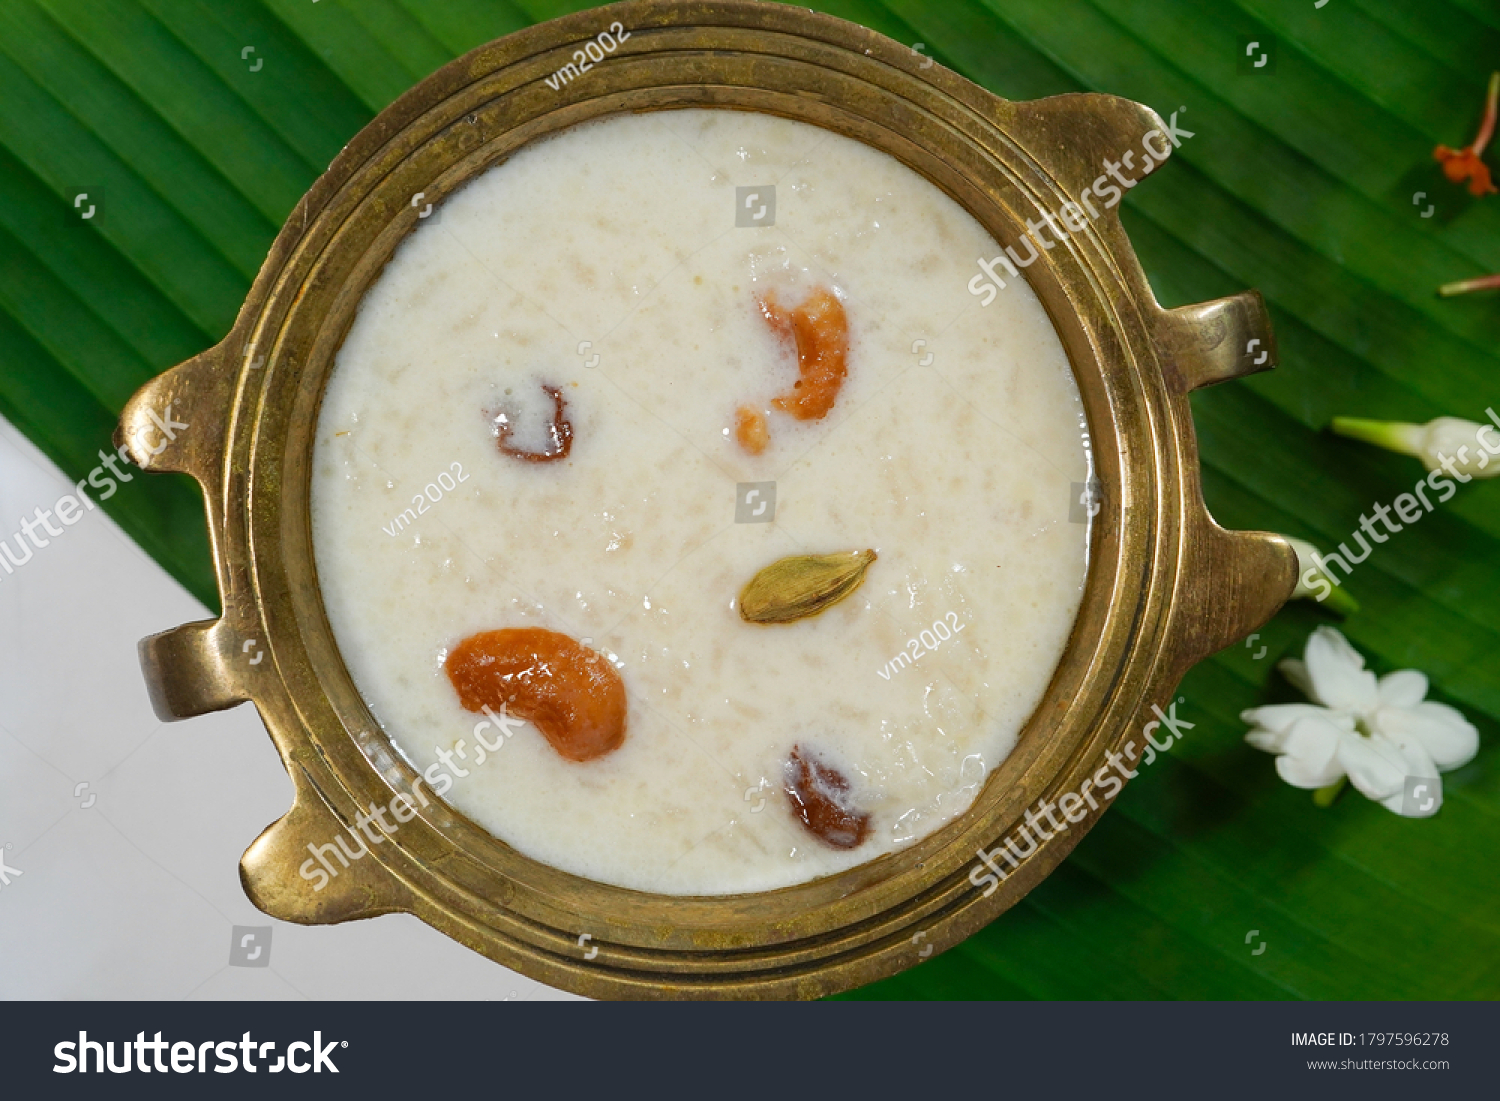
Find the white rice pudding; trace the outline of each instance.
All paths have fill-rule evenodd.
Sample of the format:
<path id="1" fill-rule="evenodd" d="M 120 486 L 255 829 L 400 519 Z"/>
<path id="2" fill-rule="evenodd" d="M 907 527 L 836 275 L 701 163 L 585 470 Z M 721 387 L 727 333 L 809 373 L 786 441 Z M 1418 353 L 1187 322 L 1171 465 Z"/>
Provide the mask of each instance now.
<path id="1" fill-rule="evenodd" d="M 912 843 L 962 813 L 1012 747 L 1054 672 L 1076 616 L 1086 571 L 1087 525 L 1070 521 L 1071 486 L 1090 477 L 1080 397 L 1058 336 L 1030 287 L 1016 279 L 986 308 L 966 289 L 977 259 L 1001 250 L 973 218 L 923 178 L 880 151 L 809 125 L 752 113 L 698 109 L 602 119 L 525 148 L 465 187 L 405 241 L 365 298 L 329 381 L 317 431 L 312 491 L 315 549 L 327 614 L 351 675 L 390 739 L 447 802 L 523 854 L 590 879 L 658 893 L 716 895 L 774 889 L 841 871 Z M 584 764 L 566 760 L 529 724 L 487 753 L 443 666 L 450 649 L 474 632 L 543 626 L 593 646 L 616 666 L 628 696 L 628 728 L 621 748 Z M 769 327 L 757 300 L 771 290 L 787 305 L 817 286 L 834 290 L 849 318 L 848 375 L 828 416 L 803 422 L 769 406 L 799 378 L 797 356 Z M 777 626 L 744 622 L 736 597 L 758 570 L 787 555 L 876 550 L 861 588 L 820 615 Z M 830 847 L 796 817 L 783 779 L 789 754 L 799 745 L 848 779 L 847 802 L 869 817 L 869 835 L 852 850 Z M 501 453 L 491 416 L 500 408 L 516 426 L 511 444 L 543 449 L 553 405 L 543 386 L 559 389 L 575 436 L 567 459 L 535 464 Z M 770 446 L 753 457 L 735 440 L 735 409 L 745 404 L 769 411 Z"/>

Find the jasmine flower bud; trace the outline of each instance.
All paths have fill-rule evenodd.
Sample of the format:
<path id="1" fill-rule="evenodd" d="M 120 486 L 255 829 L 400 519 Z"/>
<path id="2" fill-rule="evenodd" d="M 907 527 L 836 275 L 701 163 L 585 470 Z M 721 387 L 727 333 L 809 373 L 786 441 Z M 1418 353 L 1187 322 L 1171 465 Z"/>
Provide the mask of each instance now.
<path id="1" fill-rule="evenodd" d="M 1340 615 L 1346 617 L 1358 611 L 1360 606 L 1322 566 L 1323 557 L 1313 544 L 1294 537 L 1282 535 L 1296 552 L 1298 561 L 1297 570 L 1297 585 L 1290 599 L 1312 598 Z"/>
<path id="2" fill-rule="evenodd" d="M 1429 471 L 1442 471 L 1462 481 L 1500 476 L 1500 414 L 1490 407 L 1486 411 L 1492 423 L 1478 423 L 1452 417 L 1440 417 L 1421 425 L 1343 417 L 1335 417 L 1331 427 L 1335 433 L 1368 442 L 1387 449 L 1419 458 Z"/>

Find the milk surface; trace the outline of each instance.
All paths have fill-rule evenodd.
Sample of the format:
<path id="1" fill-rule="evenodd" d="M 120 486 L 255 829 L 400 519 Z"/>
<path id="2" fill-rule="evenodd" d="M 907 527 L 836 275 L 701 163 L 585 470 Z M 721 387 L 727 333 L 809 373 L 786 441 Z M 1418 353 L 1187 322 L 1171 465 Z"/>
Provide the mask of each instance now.
<path id="1" fill-rule="evenodd" d="M 767 890 L 834 873 L 912 843 L 963 812 L 1014 743 L 1054 672 L 1077 612 L 1086 570 L 1087 525 L 1069 520 L 1073 484 L 1089 480 L 1081 401 L 1058 335 L 1025 280 L 1015 280 L 986 308 L 966 289 L 977 260 L 1001 249 L 954 201 L 888 155 L 814 126 L 752 113 L 702 109 L 622 116 L 586 124 L 524 149 L 453 195 L 402 244 L 363 302 L 328 385 L 317 429 L 312 491 L 315 551 L 327 614 L 349 671 L 391 741 L 453 807 L 525 855 L 588 878 L 653 892 L 713 895 Z M 583 764 L 566 761 L 526 724 L 485 752 L 442 667 L 449 648 L 475 631 L 542 626 L 585 641 L 615 662 L 629 695 L 627 738 L 619 751 Z M 771 333 L 756 300 L 771 288 L 784 303 L 819 285 L 839 294 L 850 322 L 848 376 L 829 416 L 805 423 L 773 410 L 769 448 L 750 457 L 732 437 L 737 406 L 765 409 L 798 378 L 796 356 Z M 871 549 L 879 556 L 854 595 L 812 619 L 768 627 L 742 621 L 735 598 L 756 571 L 784 556 Z M 832 849 L 801 826 L 784 791 L 784 763 L 795 745 L 810 750 L 849 779 L 851 802 L 873 817 L 869 839 L 849 852 Z M 511 444 L 542 449 L 552 405 L 543 386 L 560 389 L 575 436 L 567 460 L 532 464 L 500 453 L 493 430 L 497 409 L 517 425 Z"/>

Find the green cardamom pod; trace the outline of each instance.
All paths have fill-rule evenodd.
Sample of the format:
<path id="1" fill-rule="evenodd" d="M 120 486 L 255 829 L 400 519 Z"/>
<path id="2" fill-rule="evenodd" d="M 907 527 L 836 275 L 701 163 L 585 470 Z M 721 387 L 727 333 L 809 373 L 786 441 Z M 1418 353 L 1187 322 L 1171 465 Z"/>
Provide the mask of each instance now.
<path id="1" fill-rule="evenodd" d="M 742 590 L 739 601 L 741 619 L 754 623 L 785 623 L 816 615 L 850 595 L 862 582 L 868 567 L 878 558 L 874 550 L 823 555 L 796 555 L 783 558 L 760 570 Z"/>

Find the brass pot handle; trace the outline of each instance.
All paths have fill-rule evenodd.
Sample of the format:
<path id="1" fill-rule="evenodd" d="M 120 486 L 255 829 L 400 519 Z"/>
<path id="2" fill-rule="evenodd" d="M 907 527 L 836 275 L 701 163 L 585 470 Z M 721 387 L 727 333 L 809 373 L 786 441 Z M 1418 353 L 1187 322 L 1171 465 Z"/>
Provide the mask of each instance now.
<path id="1" fill-rule="evenodd" d="M 257 908 L 278 919 L 309 925 L 338 923 L 396 912 L 415 912 L 417 908 L 406 885 L 376 856 L 370 852 L 353 825 L 346 824 L 332 808 L 307 769 L 294 760 L 288 763 L 295 790 L 294 804 L 288 813 L 265 829 L 241 856 L 239 877 L 247 896 Z"/>
<path id="2" fill-rule="evenodd" d="M 1184 480 L 1180 553 L 1168 659 L 1174 684 L 1194 663 L 1242 638 L 1268 620 L 1290 596 L 1295 582 L 1296 555 L 1284 540 L 1270 533 L 1228 531 L 1215 522 L 1202 501 L 1198 454 L 1188 394 L 1195 389 L 1269 370 L 1278 364 L 1278 351 L 1266 303 L 1258 291 L 1250 290 L 1216 300 L 1169 310 L 1158 306 L 1114 208 L 1091 224 L 1110 253 L 1114 277 L 1133 289 L 1141 305 L 1167 393 L 1170 417 L 1177 422 L 1178 467 Z M 1169 127 L 1153 109 L 1126 99 L 1094 93 L 1074 93 L 1026 103 L 997 102 L 995 112 L 1008 132 L 1076 202 L 1097 174 L 1104 159 L 1141 144 L 1153 132 L 1164 133 Z"/>
<path id="3" fill-rule="evenodd" d="M 1188 392 L 1270 369 L 1277 365 L 1278 351 L 1265 301 L 1258 291 L 1250 290 L 1223 299 L 1156 312 L 1154 337 L 1158 361 L 1182 422 L 1180 438 L 1192 448 L 1184 467 L 1187 475 L 1181 583 L 1174 608 L 1173 636 L 1177 649 L 1172 658 L 1179 678 L 1192 664 L 1236 642 L 1266 622 L 1289 598 L 1295 585 L 1296 554 L 1282 537 L 1269 533 L 1225 530 L 1213 519 L 1202 499 L 1197 449 Z"/>
<path id="4" fill-rule="evenodd" d="M 237 589 L 224 575 L 224 466 L 229 414 L 241 364 L 232 350 L 239 345 L 233 333 L 224 342 L 167 371 L 140 388 L 126 404 L 113 440 L 141 470 L 190 474 L 202 491 L 218 585 L 225 611 L 221 619 L 189 623 L 141 640 L 138 653 L 154 711 L 162 721 L 175 721 L 231 707 L 250 698 L 249 684 L 266 656 L 258 649 L 265 634 L 243 619 L 254 614 L 252 601 L 236 599 Z M 160 428 L 164 422 L 174 427 L 169 434 Z"/>
<path id="5" fill-rule="evenodd" d="M 231 707 L 252 698 L 257 680 L 275 667 L 271 647 L 243 580 L 224 574 L 225 505 L 238 490 L 224 465 L 228 449 L 229 414 L 240 383 L 266 364 L 233 332 L 225 341 L 148 382 L 126 403 L 114 440 L 142 470 L 184 472 L 196 480 L 202 490 L 224 613 L 220 619 L 188 623 L 141 640 L 138 652 L 153 708 L 162 721 L 176 721 Z M 265 914 L 304 924 L 332 923 L 415 909 L 405 885 L 378 859 L 352 859 L 339 853 L 338 839 L 358 838 L 336 812 L 309 769 L 293 752 L 287 761 L 296 792 L 292 810 L 264 830 L 242 857 L 239 874 L 246 894 Z M 155 429 L 169 411 L 173 420 L 187 424 L 170 439 Z"/>
<path id="6" fill-rule="evenodd" d="M 1268 311 L 1260 291 L 1248 290 L 1229 297 L 1159 312 L 1154 336 L 1166 381 L 1179 394 L 1275 368 L 1280 359 Z"/>
<path id="7" fill-rule="evenodd" d="M 138 655 L 154 712 L 161 721 L 177 721 L 236 706 L 251 697 L 239 678 L 234 657 L 246 657 L 225 619 L 192 622 L 143 639 L 138 644 Z"/>
<path id="8" fill-rule="evenodd" d="M 227 359 L 231 338 L 170 369 L 143 385 L 127 402 L 114 435 L 114 444 L 125 449 L 131 461 L 144 470 L 188 473 L 199 482 L 211 504 L 216 504 L 218 476 L 224 451 L 225 422 L 233 393 L 236 374 Z M 157 431 L 159 420 L 169 413 L 187 425 L 168 438 Z M 158 441 L 155 447 L 146 446 L 151 439 Z"/>
<path id="9" fill-rule="evenodd" d="M 1297 560 L 1295 551 L 1281 536 L 1266 532 L 1232 531 L 1222 528 L 1200 504 L 1197 517 L 1187 524 L 1182 568 L 1179 577 L 1184 579 L 1174 606 L 1172 632 L 1176 650 L 1172 657 L 1174 683 L 1195 663 L 1241 640 L 1272 617 L 1290 597 L 1295 585 Z"/>

